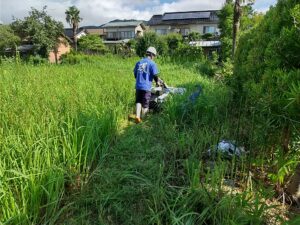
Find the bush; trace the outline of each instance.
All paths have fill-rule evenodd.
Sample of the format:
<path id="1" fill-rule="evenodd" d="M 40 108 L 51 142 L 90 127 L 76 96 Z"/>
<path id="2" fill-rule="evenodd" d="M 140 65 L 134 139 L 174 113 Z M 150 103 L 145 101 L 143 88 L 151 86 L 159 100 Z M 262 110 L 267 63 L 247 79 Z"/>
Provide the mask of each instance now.
<path id="1" fill-rule="evenodd" d="M 64 64 L 71 64 L 71 65 L 83 63 L 90 63 L 95 62 L 95 58 L 91 56 L 80 53 L 72 52 L 70 53 L 68 53 L 61 56 L 61 63 Z"/>
<path id="2" fill-rule="evenodd" d="M 14 34 L 14 33 L 10 26 L 6 25 L 0 25 L 0 55 L 5 55 L 5 50 L 6 48 L 10 48 L 13 50 L 15 50 L 15 48 L 20 42 L 20 38 Z"/>
<path id="3" fill-rule="evenodd" d="M 183 40 L 182 35 L 177 33 L 170 33 L 165 36 L 164 37 L 167 43 L 168 47 L 168 51 L 169 55 L 171 55 L 178 49 L 179 49 L 182 44 Z"/>
<path id="4" fill-rule="evenodd" d="M 146 51 L 149 46 L 152 46 L 156 48 L 158 52 L 158 54 L 163 56 L 167 54 L 168 50 L 168 46 L 166 40 L 162 36 L 158 36 L 155 32 L 145 32 L 144 36 L 140 37 L 137 38 L 136 47 L 136 54 L 141 57 L 142 57 L 145 55 Z"/>
<path id="5" fill-rule="evenodd" d="M 78 46 L 79 50 L 85 53 L 92 54 L 103 54 L 107 53 L 108 50 L 107 49 L 103 43 L 102 39 L 97 35 L 93 34 L 88 34 L 88 35 L 81 37 L 78 42 Z"/>
<path id="6" fill-rule="evenodd" d="M 231 58 L 227 58 L 227 59 L 223 64 L 221 68 L 221 78 L 219 78 L 227 84 L 230 84 L 231 80 L 232 82 L 233 76 L 233 64 L 231 60 L 229 59 Z"/>
<path id="7" fill-rule="evenodd" d="M 16 57 L 12 57 L 0 56 L 0 65 L 3 64 L 12 64 L 16 63 L 17 60 Z"/>
<path id="8" fill-rule="evenodd" d="M 127 42 L 129 43 L 116 44 L 112 46 L 109 47 L 111 53 L 114 54 L 119 55 L 123 57 L 130 57 L 135 56 L 135 51 L 133 47 L 130 47 L 135 45 L 134 39 L 133 41 L 132 41 Z"/>
<path id="9" fill-rule="evenodd" d="M 44 58 L 38 55 L 32 56 L 34 55 L 30 56 L 29 56 L 28 61 L 30 64 L 37 65 L 50 63 L 49 62 L 47 58 Z"/>
<path id="10" fill-rule="evenodd" d="M 201 34 L 198 32 L 191 32 L 189 33 L 187 38 L 189 42 L 194 41 L 200 41 L 201 39 Z"/>
<path id="11" fill-rule="evenodd" d="M 231 84 L 235 92 L 235 97 L 246 100 L 245 107 L 250 111 L 255 112 L 257 122 L 268 135 L 266 142 L 273 150 L 275 145 L 283 148 L 285 153 L 288 152 L 292 142 L 296 135 L 294 131 L 300 128 L 299 123 L 294 122 L 300 120 L 299 103 L 300 90 L 299 86 L 300 82 L 300 30 L 295 26 L 294 9 L 296 9 L 299 1 L 295 0 L 279 0 L 276 7 L 272 7 L 258 25 L 242 35 L 239 41 L 235 57 L 234 74 Z M 265 129 L 268 125 L 269 129 Z"/>
<path id="12" fill-rule="evenodd" d="M 202 75 L 210 77 L 213 77 L 215 74 L 216 70 L 216 66 L 214 66 L 209 60 L 205 60 L 200 62 L 196 64 L 195 65 L 196 71 Z"/>
<path id="13" fill-rule="evenodd" d="M 189 62 L 202 61 L 204 58 L 203 51 L 201 47 L 199 47 L 191 46 L 187 44 L 182 44 L 184 45 L 180 45 L 180 47 L 175 51 L 174 52 L 172 56 L 171 54 L 171 58 L 177 61 L 182 62 Z"/>
<path id="14" fill-rule="evenodd" d="M 207 33 L 202 35 L 202 39 L 207 40 L 214 38 L 214 34 L 210 33 Z"/>

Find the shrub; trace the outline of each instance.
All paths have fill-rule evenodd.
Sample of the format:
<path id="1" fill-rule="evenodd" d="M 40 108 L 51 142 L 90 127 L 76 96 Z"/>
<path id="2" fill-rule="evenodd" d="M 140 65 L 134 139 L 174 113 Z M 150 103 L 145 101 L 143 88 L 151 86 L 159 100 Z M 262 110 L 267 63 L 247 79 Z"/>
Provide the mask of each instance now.
<path id="1" fill-rule="evenodd" d="M 34 55 L 36 56 L 29 56 L 28 61 L 30 64 L 36 65 L 45 64 L 49 63 L 48 59 L 42 57 L 38 55 Z"/>
<path id="2" fill-rule="evenodd" d="M 198 32 L 191 32 L 189 33 L 187 38 L 189 42 L 192 41 L 197 41 L 201 40 L 201 34 Z"/>
<path id="3" fill-rule="evenodd" d="M 208 60 L 205 60 L 200 62 L 196 64 L 195 63 L 195 67 L 198 73 L 201 73 L 199 74 L 203 75 L 207 76 L 212 77 L 214 76 L 216 71 L 216 67 Z"/>
<path id="4" fill-rule="evenodd" d="M 294 131 L 299 129 L 299 123 L 294 122 L 300 120 L 299 103 L 300 90 L 299 86 L 300 82 L 300 31 L 294 23 L 295 21 L 293 9 L 297 8 L 298 1 L 294 0 L 279 0 L 276 7 L 272 7 L 258 25 L 242 35 L 239 42 L 235 57 L 234 74 L 231 85 L 234 89 L 236 98 L 241 98 L 247 101 L 245 105 L 249 111 L 255 112 L 257 122 L 264 130 L 268 135 L 266 142 L 273 150 L 275 146 L 281 146 L 287 154 L 292 141 L 296 136 Z M 265 125 L 267 120 L 269 124 Z M 270 128 L 266 130 L 267 125 Z"/>
<path id="5" fill-rule="evenodd" d="M 233 64 L 229 57 L 224 63 L 223 61 L 223 64 L 221 68 L 221 80 L 223 80 L 226 84 L 230 84 L 231 80 L 232 82 L 233 76 Z"/>
<path id="6" fill-rule="evenodd" d="M 168 46 L 166 40 L 162 37 L 153 32 L 145 32 L 144 36 L 140 37 L 137 38 L 136 47 L 136 54 L 141 57 L 142 57 L 145 55 L 146 51 L 149 46 L 152 46 L 156 48 L 158 52 L 158 54 L 163 56 L 167 54 L 168 50 Z"/>
<path id="7" fill-rule="evenodd" d="M 135 42 L 131 41 L 127 43 L 117 44 L 114 45 L 109 48 L 111 53 L 114 54 L 119 55 L 123 57 L 131 57 L 135 55 L 135 51 L 133 47 L 131 47 L 135 45 Z"/>
<path id="8" fill-rule="evenodd" d="M 168 51 L 169 55 L 173 54 L 178 48 L 180 48 L 181 45 L 183 40 L 182 35 L 177 33 L 170 33 L 165 36 L 164 37 L 167 43 L 168 47 Z"/>
<path id="9" fill-rule="evenodd" d="M 66 54 L 62 55 L 60 59 L 62 64 L 71 64 L 71 65 L 83 63 L 90 63 L 95 61 L 94 58 L 94 57 L 80 53 L 73 52 Z"/>
<path id="10" fill-rule="evenodd" d="M 214 36 L 215 35 L 211 33 L 207 33 L 202 35 L 202 39 L 207 40 L 212 39 Z"/>
<path id="11" fill-rule="evenodd" d="M 103 54 L 107 52 L 108 51 L 103 43 L 102 39 L 97 35 L 93 34 L 88 34 L 88 35 L 81 37 L 78 42 L 78 46 L 80 51 L 91 54 Z"/>
<path id="12" fill-rule="evenodd" d="M 191 46 L 187 44 L 183 44 L 175 51 L 171 57 L 172 58 L 178 61 L 183 62 L 192 62 L 199 61 L 203 60 L 204 57 L 202 48 L 200 47 Z"/>
<path id="13" fill-rule="evenodd" d="M 4 25 L 0 25 L 0 34 L 1 32 L 0 39 L 0 55 L 5 55 L 5 50 L 6 48 L 10 48 L 13 50 L 15 50 L 15 48 L 20 42 L 20 38 L 14 34 L 14 33 L 10 26 Z"/>

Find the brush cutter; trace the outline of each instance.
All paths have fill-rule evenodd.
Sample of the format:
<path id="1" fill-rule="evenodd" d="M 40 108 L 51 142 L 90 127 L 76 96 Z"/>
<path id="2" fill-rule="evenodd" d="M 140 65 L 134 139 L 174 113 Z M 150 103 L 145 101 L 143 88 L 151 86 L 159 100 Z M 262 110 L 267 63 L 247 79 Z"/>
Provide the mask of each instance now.
<path id="1" fill-rule="evenodd" d="M 151 96 L 149 104 L 149 108 L 150 112 L 156 113 L 161 111 L 162 109 L 162 105 L 167 99 L 170 94 L 179 94 L 181 95 L 185 93 L 186 89 L 184 88 L 179 88 L 169 87 L 166 83 L 161 80 L 159 80 L 156 86 L 151 88 Z M 131 114 L 127 116 L 129 120 L 134 120 L 135 118 L 135 114 Z"/>
<path id="2" fill-rule="evenodd" d="M 151 92 L 151 96 L 149 105 L 149 109 L 154 112 L 158 112 L 161 111 L 162 107 L 161 108 L 162 105 L 167 99 L 170 94 L 181 94 L 185 93 L 186 89 L 184 88 L 179 88 L 169 87 L 166 83 L 161 80 L 158 82 L 156 87 L 152 87 Z"/>

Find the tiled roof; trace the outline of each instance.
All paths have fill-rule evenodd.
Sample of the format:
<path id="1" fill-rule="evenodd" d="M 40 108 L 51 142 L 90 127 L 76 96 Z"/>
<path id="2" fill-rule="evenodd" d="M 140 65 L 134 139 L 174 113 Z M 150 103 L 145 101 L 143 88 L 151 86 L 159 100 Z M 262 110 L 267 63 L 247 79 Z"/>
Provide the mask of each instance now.
<path id="1" fill-rule="evenodd" d="M 201 21 L 218 21 L 218 17 L 217 14 L 218 10 L 211 10 L 209 11 L 197 11 L 177 12 L 169 12 L 165 13 L 162 15 L 156 15 L 152 16 L 152 17 L 148 23 L 148 25 L 160 25 L 174 23 L 178 24 L 183 23 L 198 23 Z"/>
<path id="2" fill-rule="evenodd" d="M 85 29 L 85 31 L 89 34 L 90 34 L 104 35 L 104 29 L 103 28 L 100 28 L 96 29 Z"/>
<path id="3" fill-rule="evenodd" d="M 72 38 L 73 36 L 73 32 L 72 28 L 65 28 L 64 30 L 64 34 L 68 37 Z"/>
<path id="4" fill-rule="evenodd" d="M 208 11 L 202 12 L 203 11 L 199 11 L 197 12 L 180 12 L 170 13 L 166 13 L 163 15 L 162 20 L 174 20 L 191 19 L 209 19 L 211 14 L 211 12 L 206 12 Z"/>
<path id="5" fill-rule="evenodd" d="M 159 24 L 163 21 L 162 20 L 163 15 L 153 15 L 151 19 L 148 21 L 147 25 L 151 25 L 150 26 L 152 25 Z"/>
<path id="6" fill-rule="evenodd" d="M 142 22 L 143 24 L 143 21 L 131 20 L 116 20 L 112 21 L 103 25 L 102 24 L 102 28 L 115 27 L 135 27 L 141 24 Z"/>
<path id="7" fill-rule="evenodd" d="M 103 35 L 104 33 L 104 29 L 99 26 L 84 26 L 77 29 L 77 34 L 81 33 L 79 32 L 84 32 L 88 34 L 96 34 Z M 64 31 L 65 36 L 66 36 L 72 39 L 73 37 L 73 32 L 72 28 L 65 28 Z"/>
<path id="8" fill-rule="evenodd" d="M 78 29 L 98 29 L 102 27 L 100 26 L 83 26 Z"/>

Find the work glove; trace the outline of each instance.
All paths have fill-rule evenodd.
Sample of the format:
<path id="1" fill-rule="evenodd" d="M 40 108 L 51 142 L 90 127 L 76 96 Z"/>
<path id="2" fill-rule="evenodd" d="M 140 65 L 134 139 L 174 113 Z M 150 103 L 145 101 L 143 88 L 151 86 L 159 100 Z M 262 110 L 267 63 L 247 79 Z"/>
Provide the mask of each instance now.
<path id="1" fill-rule="evenodd" d="M 158 77 L 156 84 L 158 86 L 163 86 L 164 85 L 164 81 L 159 78 Z"/>

